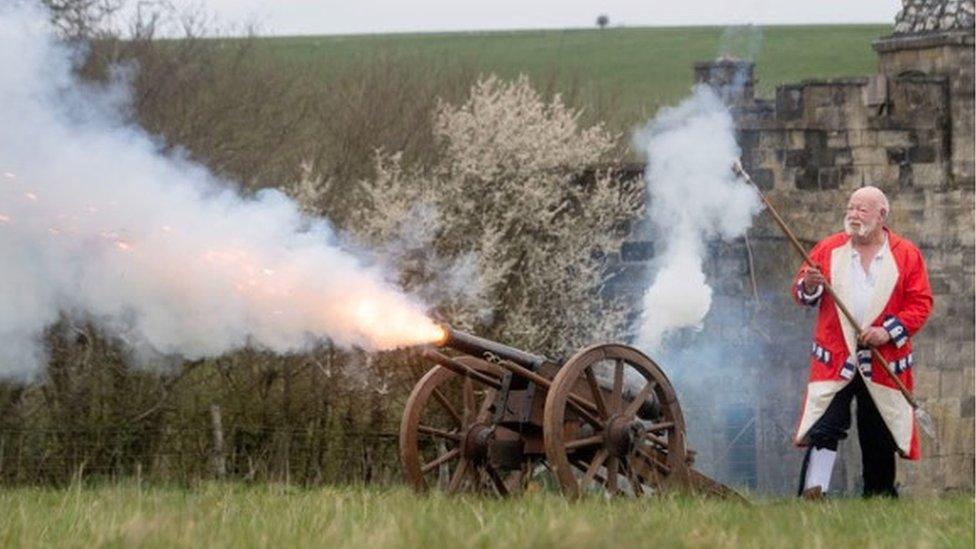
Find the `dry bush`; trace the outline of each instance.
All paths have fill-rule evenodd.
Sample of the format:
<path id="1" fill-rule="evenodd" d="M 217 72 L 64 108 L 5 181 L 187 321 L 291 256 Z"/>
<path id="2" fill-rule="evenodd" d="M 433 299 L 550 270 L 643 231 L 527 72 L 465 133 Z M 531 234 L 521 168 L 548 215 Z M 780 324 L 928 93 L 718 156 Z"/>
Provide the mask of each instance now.
<path id="1" fill-rule="evenodd" d="M 526 76 L 509 83 L 492 76 L 480 79 L 462 104 L 440 102 L 433 115 L 432 140 L 439 148 L 436 164 L 408 165 L 403 152 L 377 154 L 375 177 L 361 181 L 368 200 L 350 221 L 350 227 L 400 269 L 403 285 L 439 305 L 440 312 L 451 322 L 536 351 L 561 355 L 587 342 L 619 336 L 625 321 L 625 307 L 601 295 L 607 278 L 606 259 L 617 253 L 629 223 L 636 217 L 640 202 L 640 184 L 622 179 L 609 170 L 593 170 L 594 166 L 613 164 L 617 138 L 600 125 L 581 127 L 578 111 L 568 108 L 557 95 L 548 101 L 535 91 Z M 303 201 L 314 203 L 315 183 L 298 184 Z"/>

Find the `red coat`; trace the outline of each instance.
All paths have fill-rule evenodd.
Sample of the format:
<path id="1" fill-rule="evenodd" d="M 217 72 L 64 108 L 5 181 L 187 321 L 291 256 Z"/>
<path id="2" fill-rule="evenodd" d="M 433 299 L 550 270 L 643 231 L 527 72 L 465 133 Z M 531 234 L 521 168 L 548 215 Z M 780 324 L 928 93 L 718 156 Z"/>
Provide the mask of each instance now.
<path id="1" fill-rule="evenodd" d="M 820 307 L 811 352 L 810 373 L 803 410 L 795 436 L 796 444 L 805 445 L 808 431 L 824 413 L 833 397 L 857 375 L 862 375 L 869 392 L 891 433 L 902 457 L 915 460 L 920 458 L 919 438 L 912 409 L 884 368 L 863 351 L 857 352 L 856 332 L 827 293 L 821 290 L 809 296 L 803 291 L 802 280 L 807 268 L 804 264 L 797 274 L 793 286 L 794 300 L 803 305 Z M 888 251 L 878 263 L 872 266 L 876 284 L 864 317 L 873 319 L 871 326 L 885 327 L 892 340 L 879 348 L 909 392 L 913 389 L 913 373 L 912 338 L 921 328 L 931 312 L 933 300 L 923 256 L 914 244 L 885 228 L 888 238 Z M 810 257 L 816 263 L 842 302 L 850 309 L 852 303 L 853 281 L 851 272 L 853 251 L 848 234 L 838 233 L 825 238 L 811 250 Z"/>

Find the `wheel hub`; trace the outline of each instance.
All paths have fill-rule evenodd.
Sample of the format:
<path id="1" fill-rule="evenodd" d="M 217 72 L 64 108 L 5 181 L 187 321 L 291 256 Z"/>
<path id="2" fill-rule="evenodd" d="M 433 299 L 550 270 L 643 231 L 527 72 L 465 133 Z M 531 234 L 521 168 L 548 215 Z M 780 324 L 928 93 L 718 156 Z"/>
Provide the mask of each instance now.
<path id="1" fill-rule="evenodd" d="M 636 445 L 643 437 L 646 430 L 641 422 L 621 416 L 615 416 L 608 422 L 608 426 L 605 432 L 605 445 L 612 455 L 619 456 L 624 456 L 630 454 L 634 449 Z"/>
<path id="2" fill-rule="evenodd" d="M 489 453 L 489 447 L 494 435 L 494 428 L 488 425 L 482 424 L 475 424 L 468 429 L 463 440 L 462 453 L 465 458 L 473 461 L 481 463 L 487 460 Z"/>

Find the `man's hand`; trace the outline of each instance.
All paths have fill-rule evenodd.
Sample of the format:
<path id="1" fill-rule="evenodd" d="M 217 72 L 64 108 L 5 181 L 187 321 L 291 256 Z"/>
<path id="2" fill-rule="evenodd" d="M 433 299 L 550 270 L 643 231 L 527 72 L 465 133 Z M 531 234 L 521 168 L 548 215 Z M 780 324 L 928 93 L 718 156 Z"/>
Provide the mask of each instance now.
<path id="1" fill-rule="evenodd" d="M 810 267 L 805 272 L 803 280 L 804 290 L 807 294 L 812 294 L 816 291 L 818 286 L 824 283 L 825 279 L 819 269 L 815 267 Z"/>
<path id="2" fill-rule="evenodd" d="M 859 339 L 860 343 L 874 347 L 879 347 L 889 342 L 891 338 L 888 332 L 883 327 L 869 327 L 862 330 L 862 334 Z"/>

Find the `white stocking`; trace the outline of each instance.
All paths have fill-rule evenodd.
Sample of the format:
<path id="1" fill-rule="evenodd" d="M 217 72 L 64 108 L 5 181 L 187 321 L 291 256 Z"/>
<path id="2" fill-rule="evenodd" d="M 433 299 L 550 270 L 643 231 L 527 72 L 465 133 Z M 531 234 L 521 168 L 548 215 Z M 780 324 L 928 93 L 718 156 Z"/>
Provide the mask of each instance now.
<path id="1" fill-rule="evenodd" d="M 824 449 L 813 448 L 810 453 L 809 460 L 807 464 L 806 475 L 804 482 L 804 491 L 819 485 L 825 494 L 828 490 L 832 471 L 836 457 L 836 451 Z"/>

